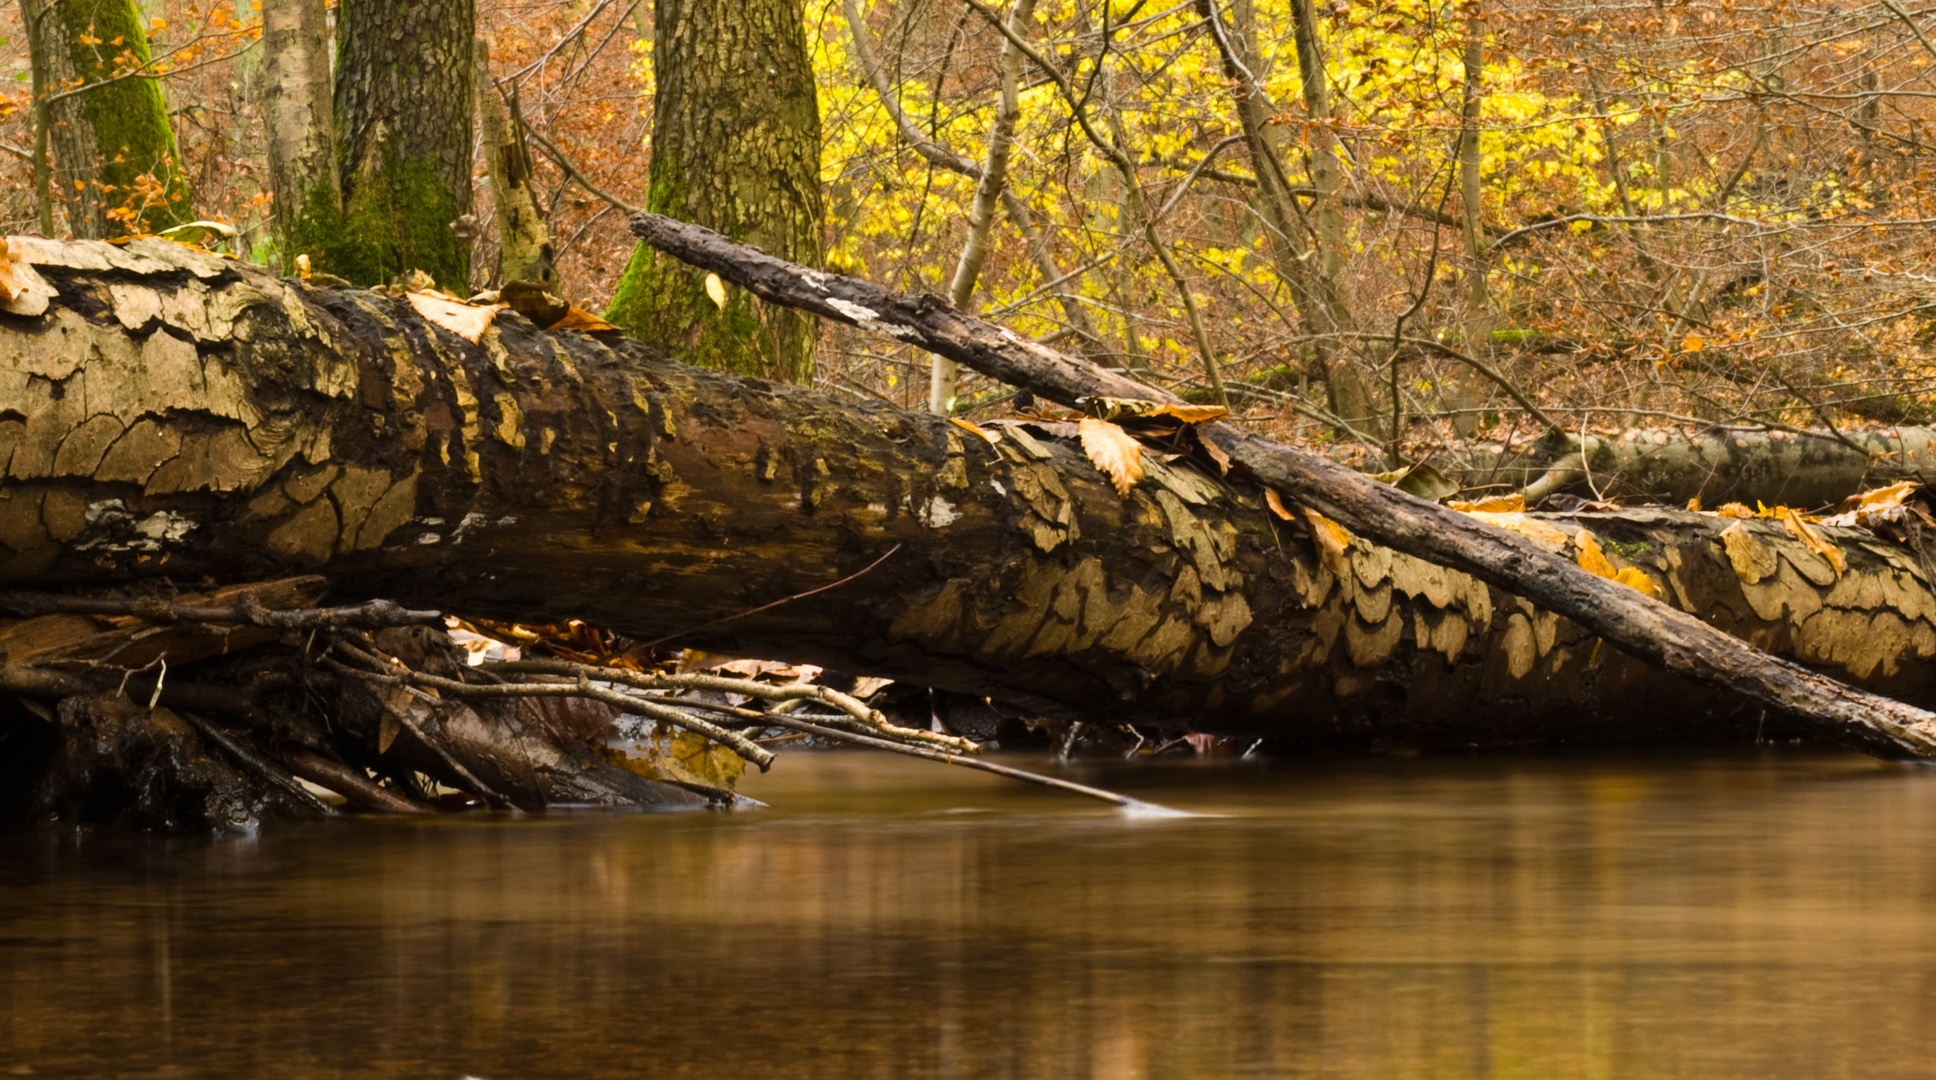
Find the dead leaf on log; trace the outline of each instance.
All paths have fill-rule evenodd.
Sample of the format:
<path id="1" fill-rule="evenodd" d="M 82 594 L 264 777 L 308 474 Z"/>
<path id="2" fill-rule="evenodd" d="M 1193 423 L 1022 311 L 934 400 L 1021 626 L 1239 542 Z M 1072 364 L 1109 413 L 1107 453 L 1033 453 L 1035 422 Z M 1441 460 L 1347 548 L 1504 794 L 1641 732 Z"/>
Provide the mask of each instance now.
<path id="1" fill-rule="evenodd" d="M 1811 550 L 1824 558 L 1830 564 L 1838 580 L 1846 570 L 1846 558 L 1839 548 L 1826 540 L 1807 523 L 1799 512 L 1787 507 L 1779 507 L 1775 513 L 1792 534 Z"/>
<path id="2" fill-rule="evenodd" d="M 1296 516 L 1284 503 L 1278 492 L 1273 489 L 1265 488 L 1265 495 L 1266 502 L 1272 512 L 1281 519 L 1288 521 L 1296 520 Z"/>
<path id="3" fill-rule="evenodd" d="M 565 315 L 556 322 L 545 329 L 549 331 L 574 330 L 584 332 L 593 332 L 615 330 L 616 326 L 581 308 L 574 305 L 569 307 Z"/>
<path id="4" fill-rule="evenodd" d="M 1740 581 L 1751 586 L 1775 575 L 1778 570 L 1777 556 L 1775 552 L 1752 535 L 1741 521 L 1737 521 L 1719 534 L 1724 549 Z"/>
<path id="5" fill-rule="evenodd" d="M 1584 569 L 1600 577 L 1611 578 L 1616 576 L 1617 570 L 1606 557 L 1595 535 L 1583 527 L 1573 539 L 1577 551 L 1576 562 Z"/>
<path id="6" fill-rule="evenodd" d="M 1662 598 L 1663 594 L 1658 584 L 1644 571 L 1635 567 L 1615 568 L 1605 554 L 1595 535 L 1582 527 L 1574 539 L 1578 554 L 1576 560 L 1581 567 L 1594 574 L 1628 586 L 1656 599 Z"/>
<path id="7" fill-rule="evenodd" d="M 478 343 L 504 305 L 471 306 L 460 301 L 425 291 L 407 293 L 407 299 L 421 317 L 456 334 L 474 344 Z"/>
<path id="8" fill-rule="evenodd" d="M 58 292 L 41 277 L 27 257 L 28 251 L 24 246 L 7 241 L 0 241 L 0 262 L 5 264 L 5 295 L 0 298 L 0 309 L 16 315 L 37 316 L 44 313 Z"/>
<path id="9" fill-rule="evenodd" d="M 14 276 L 10 254 L 10 246 L 0 246 L 0 303 L 10 303 L 19 292 L 19 286 Z"/>
<path id="10" fill-rule="evenodd" d="M 1307 507 L 1302 510 L 1311 530 L 1321 563 L 1336 577 L 1342 578 L 1349 570 L 1344 553 L 1354 539 L 1351 533 L 1340 524 Z"/>
<path id="11" fill-rule="evenodd" d="M 1908 498 L 1923 486 L 1917 481 L 1903 481 L 1896 484 L 1862 493 L 1851 500 L 1856 504 L 1845 512 L 1821 519 L 1822 524 L 1833 526 L 1854 526 L 1865 527 L 1901 521 Z"/>
<path id="12" fill-rule="evenodd" d="M 1145 419 L 1168 418 L 1192 426 L 1221 419 L 1229 415 L 1228 410 L 1220 406 L 1157 402 L 1145 400 L 1104 397 L 1092 397 L 1081 400 L 1085 412 L 1098 419 L 1113 421 L 1125 418 L 1141 418 Z"/>
<path id="13" fill-rule="evenodd" d="M 1453 501 L 1446 504 L 1449 508 L 1467 513 L 1494 514 L 1517 513 L 1525 510 L 1524 494 L 1512 493 L 1513 494 L 1488 496 L 1477 500 L 1467 501 Z"/>
<path id="14" fill-rule="evenodd" d="M 1143 475 L 1142 447 L 1122 428 L 1106 420 L 1085 417 L 1079 423 L 1079 435 L 1085 453 L 1098 469 L 1109 476 L 1120 497 L 1125 497 Z"/>
<path id="15" fill-rule="evenodd" d="M 1738 502 L 1732 502 L 1723 505 L 1711 513 L 1717 516 L 1739 519 L 1750 519 L 1756 516 L 1753 510 Z"/>
<path id="16" fill-rule="evenodd" d="M 1524 513 L 1476 511 L 1465 511 L 1468 515 L 1499 528 L 1517 533 L 1550 552 L 1557 553 L 1564 550 L 1569 541 L 1567 534 L 1546 522 L 1526 517 Z"/>
<path id="17" fill-rule="evenodd" d="M 984 439 L 991 445 L 999 444 L 1002 436 L 997 432 L 985 429 L 969 421 L 957 418 L 950 418 L 950 422 L 960 428 Z"/>
<path id="18" fill-rule="evenodd" d="M 1199 443 L 1210 457 L 1215 461 L 1219 469 L 1220 476 L 1229 476 L 1232 461 L 1228 454 L 1212 442 L 1208 440 L 1199 440 Z"/>

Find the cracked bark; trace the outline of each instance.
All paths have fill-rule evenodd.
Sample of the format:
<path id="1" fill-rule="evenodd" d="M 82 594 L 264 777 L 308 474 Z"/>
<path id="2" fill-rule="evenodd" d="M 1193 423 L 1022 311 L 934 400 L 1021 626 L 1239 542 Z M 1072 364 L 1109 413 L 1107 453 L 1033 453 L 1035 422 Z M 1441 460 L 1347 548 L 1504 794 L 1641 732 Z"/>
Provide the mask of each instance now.
<path id="1" fill-rule="evenodd" d="M 316 290 L 158 240 L 114 246 L 16 240 L 59 295 L 0 315 L 0 584 L 95 585 L 140 578 L 262 580 L 317 572 L 340 598 L 388 596 L 410 605 L 535 622 L 577 618 L 653 639 L 843 578 L 900 546 L 879 568 L 833 591 L 682 637 L 692 645 L 896 676 L 1060 715 L 1272 736 L 1286 745 L 1449 746 L 1753 729 L 1761 708 L 1736 695 L 1627 657 L 1572 623 L 1468 576 L 1359 540 L 1331 565 L 1260 505 L 1259 492 L 1160 464 L 1123 499 L 1071 444 L 1016 428 L 992 447 L 935 416 L 834 403 L 804 390 L 684 367 L 617 335 L 547 334 L 509 312 L 475 346 L 419 319 L 405 301 L 371 290 Z M 1755 544 L 1729 553 L 1719 519 L 1655 510 L 1551 519 L 1565 533 L 1591 528 L 1619 565 L 1639 565 L 1680 607 L 1769 650 L 1907 701 L 1936 704 L 1936 604 L 1916 556 L 1857 530 L 1828 530 L 1850 562 L 1842 577 L 1775 526 L 1746 522 Z"/>

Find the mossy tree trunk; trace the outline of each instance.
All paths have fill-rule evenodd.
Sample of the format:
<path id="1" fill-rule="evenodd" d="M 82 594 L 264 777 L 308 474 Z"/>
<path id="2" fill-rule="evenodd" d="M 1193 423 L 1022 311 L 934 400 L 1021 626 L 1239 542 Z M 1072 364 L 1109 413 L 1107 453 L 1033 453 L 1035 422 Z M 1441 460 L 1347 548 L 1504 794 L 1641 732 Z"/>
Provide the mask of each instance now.
<path id="1" fill-rule="evenodd" d="M 265 71 L 263 105 L 268 128 L 271 183 L 276 212 L 274 230 L 279 262 L 286 274 L 294 272 L 298 255 L 308 253 L 314 259 L 332 245 L 342 226 L 341 188 L 337 163 L 325 0 L 262 0 Z"/>
<path id="2" fill-rule="evenodd" d="M 343 0 L 338 15 L 338 52 L 334 96 L 344 201 L 343 222 L 316 266 L 359 284 L 375 284 L 421 269 L 447 290 L 462 292 L 469 286 L 469 251 L 451 226 L 469 210 L 473 156 L 476 16 L 474 0 L 418 0 L 409 4 L 384 0 Z"/>
<path id="3" fill-rule="evenodd" d="M 145 18 L 134 0 L 24 0 L 22 9 L 35 59 L 47 72 L 49 134 L 55 163 L 53 182 L 65 203 L 71 232 L 82 239 L 155 231 L 194 219 L 193 205 L 158 80 L 131 74 L 151 62 Z"/>
<path id="4" fill-rule="evenodd" d="M 495 280 L 498 285 L 523 280 L 557 292 L 560 282 L 548 226 L 532 185 L 532 167 L 517 106 L 515 83 L 511 86 L 509 102 L 489 69 L 490 42 L 481 35 L 476 39 L 478 112 L 499 241 L 499 259 Z"/>
<path id="5" fill-rule="evenodd" d="M 655 104 L 648 209 L 700 224 L 805 265 L 820 265 L 823 214 L 819 178 L 820 123 L 800 0 L 659 0 L 654 15 Z M 641 244 L 624 272 L 608 318 L 648 342 L 699 365 L 799 383 L 810 380 L 817 327 L 812 317 L 762 303 L 734 289 L 723 311 L 705 294 L 704 275 Z"/>

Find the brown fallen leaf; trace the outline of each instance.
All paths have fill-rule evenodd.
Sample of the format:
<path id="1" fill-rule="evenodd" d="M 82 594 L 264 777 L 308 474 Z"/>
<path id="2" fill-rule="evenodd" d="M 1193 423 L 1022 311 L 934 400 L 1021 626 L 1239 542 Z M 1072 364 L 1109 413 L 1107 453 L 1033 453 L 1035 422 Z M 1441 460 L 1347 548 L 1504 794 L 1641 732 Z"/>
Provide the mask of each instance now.
<path id="1" fill-rule="evenodd" d="M 1345 552 L 1355 538 L 1342 525 L 1307 507 L 1303 511 L 1317 549 L 1321 564 L 1335 576 L 1342 579 L 1349 570 L 1345 558 Z"/>
<path id="2" fill-rule="evenodd" d="M 1296 520 L 1296 515 L 1286 506 L 1278 492 L 1273 489 L 1265 488 L 1265 500 L 1270 510 L 1280 519 L 1288 521 Z"/>
<path id="3" fill-rule="evenodd" d="M 1115 420 L 1126 418 L 1169 418 L 1192 426 L 1224 418 L 1229 415 L 1228 410 L 1220 406 L 1171 403 L 1144 400 L 1103 397 L 1084 398 L 1080 403 L 1087 413 L 1100 419 Z"/>
<path id="4" fill-rule="evenodd" d="M 1570 539 L 1563 531 L 1543 521 L 1531 518 L 1520 512 L 1506 512 L 1464 511 L 1470 516 L 1496 527 L 1517 533 L 1550 552 L 1557 553 L 1564 550 Z"/>
<path id="5" fill-rule="evenodd" d="M 950 422 L 962 429 L 980 437 L 985 440 L 991 445 L 999 444 L 1002 436 L 997 432 L 982 428 L 971 422 L 963 419 L 950 417 Z"/>
<path id="6" fill-rule="evenodd" d="M 590 332 L 616 330 L 616 326 L 581 308 L 574 305 L 569 307 L 565 315 L 546 329 L 550 331 L 571 330 Z"/>
<path id="7" fill-rule="evenodd" d="M 9 249 L 4 242 L 0 242 L 0 303 L 10 303 L 18 294 L 20 289 L 13 272 Z"/>
<path id="8" fill-rule="evenodd" d="M 1125 497 L 1143 475 L 1142 448 L 1125 430 L 1109 421 L 1086 417 L 1079 422 L 1079 435 L 1084 451 L 1097 468 L 1109 476 L 1120 497 Z"/>
<path id="9" fill-rule="evenodd" d="M 1577 551 L 1576 562 L 1584 569 L 1600 577 L 1615 578 L 1618 572 L 1607 558 L 1595 535 L 1583 527 L 1575 536 L 1574 543 Z"/>
<path id="10" fill-rule="evenodd" d="M 423 291 L 407 293 L 407 298 L 413 308 L 426 320 L 447 329 L 473 344 L 478 343 L 504 305 L 472 306 L 451 298 Z"/>
<path id="11" fill-rule="evenodd" d="M 1838 579 L 1842 576 L 1846 569 L 1846 557 L 1839 548 L 1825 539 L 1804 520 L 1803 516 L 1792 508 L 1782 507 L 1775 511 L 1779 519 L 1798 540 L 1821 556 L 1829 563 Z"/>
<path id="12" fill-rule="evenodd" d="M 1659 585 L 1645 572 L 1635 567 L 1627 567 L 1619 570 L 1612 578 L 1615 582 L 1629 586 L 1654 599 L 1662 599 L 1664 594 Z"/>
<path id="13" fill-rule="evenodd" d="M 1751 534 L 1742 521 L 1737 520 L 1718 535 L 1739 580 L 1746 584 L 1753 585 L 1776 574 L 1779 568 L 1776 553 Z"/>
<path id="14" fill-rule="evenodd" d="M 1208 455 L 1215 461 L 1219 469 L 1220 476 L 1229 476 L 1232 460 L 1228 454 L 1209 440 L 1198 439 L 1200 444 Z"/>
<path id="15" fill-rule="evenodd" d="M 1756 516 L 1754 511 L 1739 502 L 1731 502 L 1723 505 L 1712 512 L 1717 516 L 1739 519 L 1750 519 Z"/>
<path id="16" fill-rule="evenodd" d="M 1493 514 L 1521 512 L 1525 510 L 1524 494 L 1512 493 L 1513 494 L 1488 496 L 1473 501 L 1453 501 L 1447 504 L 1449 508 L 1468 513 L 1488 513 Z"/>

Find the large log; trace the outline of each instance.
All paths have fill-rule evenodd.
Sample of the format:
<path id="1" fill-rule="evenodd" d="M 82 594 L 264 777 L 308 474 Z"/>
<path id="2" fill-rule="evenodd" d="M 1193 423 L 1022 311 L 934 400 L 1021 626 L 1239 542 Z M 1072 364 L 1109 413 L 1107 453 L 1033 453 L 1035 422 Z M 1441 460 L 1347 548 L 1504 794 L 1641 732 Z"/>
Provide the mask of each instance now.
<path id="1" fill-rule="evenodd" d="M 1202 442 L 1273 489 L 1326 513 L 1374 541 L 1442 566 L 1457 568 L 1578 622 L 1634 657 L 1747 697 L 1849 744 L 1903 756 L 1936 757 L 1936 714 L 1849 686 L 1762 652 L 1686 613 L 1655 602 L 1519 537 L 1395 489 L 1325 459 L 1299 453 L 1228 422 L 1198 428 Z M 641 240 L 772 300 L 908 342 L 1071 407 L 1093 398 L 1142 398 L 1181 404 L 1178 398 L 1089 362 L 1062 354 L 951 308 L 937 297 L 895 295 L 873 284 L 786 263 L 699 227 L 651 214 L 637 214 L 630 225 Z"/>
<path id="2" fill-rule="evenodd" d="M 343 600 L 387 595 L 413 606 L 537 622 L 579 618 L 638 636 L 902 677 L 1035 710 L 1109 722 L 1169 723 L 1316 745 L 1461 745 L 1752 728 L 1760 704 L 1602 647 L 1594 634 L 1470 575 L 1359 540 L 1333 571 L 1249 489 L 1177 466 L 1155 469 L 1124 498 L 1066 441 L 1020 431 L 992 447 L 939 418 L 882 407 L 836 404 L 809 391 L 686 368 L 619 336 L 545 332 L 507 311 L 474 344 L 424 320 L 407 299 L 376 291 L 316 289 L 157 240 L 120 245 L 24 242 L 54 294 L 0 315 L 0 584 L 93 587 L 153 578 L 210 585 L 320 573 Z M 1584 525 L 1655 577 L 1679 605 L 1763 646 L 1911 701 L 1936 703 L 1936 607 L 1914 555 L 1855 530 L 1836 532 L 1851 565 L 1841 579 L 1773 524 L 1748 523 L 1760 553 L 1740 575 L 1717 537 L 1727 521 L 1663 511 L 1553 519 L 1569 535 Z M 691 629 L 855 574 L 880 564 L 833 590 L 696 631 Z"/>

